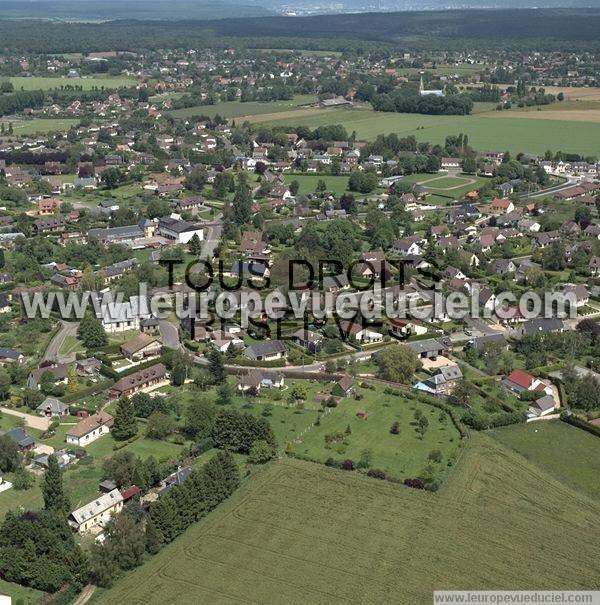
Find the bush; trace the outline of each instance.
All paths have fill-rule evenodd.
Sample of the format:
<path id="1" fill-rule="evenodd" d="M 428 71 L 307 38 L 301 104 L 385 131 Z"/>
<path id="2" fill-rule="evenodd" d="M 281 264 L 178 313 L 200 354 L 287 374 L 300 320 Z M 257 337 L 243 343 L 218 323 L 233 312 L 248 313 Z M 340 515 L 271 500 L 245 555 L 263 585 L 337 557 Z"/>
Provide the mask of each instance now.
<path id="1" fill-rule="evenodd" d="M 377 469 L 371 469 L 367 472 L 367 476 L 378 479 L 383 480 L 387 478 L 386 474 L 383 470 Z"/>
<path id="2" fill-rule="evenodd" d="M 348 471 L 354 470 L 355 466 L 353 461 L 350 459 L 345 459 L 341 464 L 341 468 L 344 470 L 350 470 Z"/>
<path id="3" fill-rule="evenodd" d="M 390 433 L 396 435 L 400 434 L 400 425 L 398 421 L 395 421 L 392 425 L 390 429 Z"/>

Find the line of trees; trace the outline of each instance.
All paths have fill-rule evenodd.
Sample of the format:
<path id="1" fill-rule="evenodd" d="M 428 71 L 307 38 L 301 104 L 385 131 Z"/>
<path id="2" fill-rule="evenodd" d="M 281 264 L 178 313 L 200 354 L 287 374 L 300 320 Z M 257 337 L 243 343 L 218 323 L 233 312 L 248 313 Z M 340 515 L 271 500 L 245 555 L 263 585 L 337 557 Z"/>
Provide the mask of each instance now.
<path id="1" fill-rule="evenodd" d="M 473 100 L 469 94 L 463 93 L 444 96 L 437 96 L 431 95 L 421 96 L 416 89 L 404 87 L 385 94 L 376 95 L 371 102 L 373 107 L 376 111 L 410 113 L 414 113 L 434 115 L 465 115 L 470 114 L 473 108 Z"/>

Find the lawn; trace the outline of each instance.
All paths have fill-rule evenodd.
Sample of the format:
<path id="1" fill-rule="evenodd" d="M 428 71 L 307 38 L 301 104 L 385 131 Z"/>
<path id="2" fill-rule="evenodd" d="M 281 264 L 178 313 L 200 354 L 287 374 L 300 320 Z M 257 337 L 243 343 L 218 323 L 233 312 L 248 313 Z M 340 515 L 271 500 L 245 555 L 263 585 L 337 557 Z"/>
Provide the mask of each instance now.
<path id="1" fill-rule="evenodd" d="M 357 463 L 365 450 L 370 450 L 372 457 L 371 467 L 383 470 L 391 477 L 402 480 L 420 475 L 427 462 L 428 454 L 434 450 L 439 450 L 443 456 L 442 462 L 434 465 L 435 474 L 438 479 L 444 479 L 448 469 L 447 461 L 455 459 L 460 443 L 460 436 L 447 414 L 432 406 L 400 397 L 384 394 L 381 387 L 372 390 L 356 387 L 362 398 L 359 402 L 352 398 L 341 399 L 337 407 L 331 409 L 322 417 L 319 425 L 312 428 L 293 444 L 293 451 L 324 463 L 330 457 L 339 461 L 350 459 Z M 423 438 L 417 434 L 414 414 L 419 410 L 428 420 L 429 426 Z M 400 434 L 391 434 L 390 430 L 393 422 L 399 422 Z M 333 443 L 327 444 L 325 436 L 338 435 Z M 362 419 L 357 416 L 358 411 L 366 412 L 368 416 Z"/>
<path id="2" fill-rule="evenodd" d="M 600 152 L 600 124 L 589 122 L 577 122 L 557 120 L 550 125 L 544 120 L 521 118 L 511 118 L 509 114 L 498 117 L 494 113 L 465 116 L 445 116 L 376 112 L 371 109 L 365 107 L 359 108 L 331 110 L 326 113 L 316 113 L 310 116 L 271 119 L 270 124 L 277 126 L 306 126 L 312 128 L 324 125 L 343 124 L 349 133 L 355 130 L 359 139 L 373 140 L 377 135 L 394 132 L 401 136 L 413 135 L 419 140 L 443 145 L 446 135 L 463 133 L 468 135 L 470 145 L 478 150 L 508 150 L 512 152 L 543 153 L 548 149 L 595 155 Z"/>
<path id="3" fill-rule="evenodd" d="M 241 602 L 303 604 L 310 603 L 387 603 L 410 604 L 431 602 L 433 589 L 552 589 L 587 590 L 600 588 L 600 560 L 597 555 L 600 532 L 597 527 L 600 505 L 561 483 L 502 444 L 482 434 L 474 434 L 447 484 L 435 495 L 310 463 L 284 459 L 256 469 L 233 497 L 140 568 L 118 580 L 112 588 L 97 595 L 93 605 L 132 602 L 152 605 L 175 601 L 182 605 Z"/>
<path id="4" fill-rule="evenodd" d="M 315 193 L 318 182 L 324 180 L 327 186 L 327 191 L 332 193 L 339 197 L 347 191 L 349 176 L 333 176 L 313 174 L 285 174 L 285 183 L 288 184 L 295 180 L 300 184 L 299 194 L 304 194 Z"/>
<path id="5" fill-rule="evenodd" d="M 513 449 L 546 472 L 567 485 L 600 500 L 600 438 L 560 421 L 544 421 L 495 429 L 489 433 L 504 445 Z"/>
<path id="6" fill-rule="evenodd" d="M 24 587 L 17 584 L 7 582 L 1 579 L 0 580 L 0 595 L 6 595 L 12 598 L 12 602 L 16 604 L 16 603 L 20 602 L 24 605 L 33 605 L 39 602 L 46 593 L 29 588 Z"/>
<path id="7" fill-rule="evenodd" d="M 296 95 L 290 100 L 284 100 L 268 102 L 252 102 L 226 101 L 211 105 L 201 105 L 169 111 L 170 115 L 176 118 L 187 118 L 196 115 L 205 115 L 211 117 L 217 114 L 225 118 L 236 118 L 242 116 L 249 116 L 290 111 L 302 106 L 316 102 L 316 97 L 313 95 Z"/>
<path id="8" fill-rule="evenodd" d="M 46 133 L 58 131 L 68 131 L 72 126 L 76 125 L 80 121 L 73 119 L 52 119 L 38 118 L 40 119 L 35 119 L 18 122 L 13 122 L 13 132 L 17 135 L 27 135 L 39 133 Z M 5 125 L 8 128 L 9 121 L 1 120 Z"/>
<path id="9" fill-rule="evenodd" d="M 79 352 L 85 352 L 85 349 L 81 341 L 75 336 L 67 335 L 64 340 L 60 347 L 59 352 L 60 355 L 64 355 L 75 354 Z"/>
<path id="10" fill-rule="evenodd" d="M 80 87 L 84 90 L 91 90 L 95 88 L 103 88 L 112 89 L 126 87 L 131 87 L 137 85 L 137 80 L 133 78 L 122 76 L 113 77 L 109 76 L 92 76 L 75 78 L 59 77 L 14 77 L 8 78 L 13 85 L 15 90 L 46 90 L 59 89 L 67 87 Z"/>

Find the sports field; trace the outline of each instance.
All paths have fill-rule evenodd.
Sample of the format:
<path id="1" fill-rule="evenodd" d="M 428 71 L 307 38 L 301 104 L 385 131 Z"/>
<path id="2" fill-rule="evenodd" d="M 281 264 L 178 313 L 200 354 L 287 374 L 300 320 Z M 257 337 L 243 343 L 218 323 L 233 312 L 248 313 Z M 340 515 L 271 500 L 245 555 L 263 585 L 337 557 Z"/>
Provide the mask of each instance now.
<path id="1" fill-rule="evenodd" d="M 221 102 L 213 105 L 201 105 L 170 111 L 168 114 L 176 118 L 187 118 L 196 115 L 204 115 L 212 117 L 217 114 L 225 118 L 236 118 L 248 116 L 254 116 L 262 114 L 274 114 L 296 110 L 303 105 L 307 105 L 316 101 L 315 95 L 297 95 L 291 100 L 267 102 L 250 102 L 230 101 Z"/>
<path id="2" fill-rule="evenodd" d="M 511 117 L 511 112 L 485 112 L 467 116 L 434 116 L 428 115 L 376 112 L 368 108 L 335 109 L 300 117 L 273 117 L 268 123 L 279 126 L 306 126 L 311 128 L 331 124 L 343 124 L 349 133 L 355 130 L 359 139 L 373 140 L 379 134 L 396 133 L 401 136 L 413 135 L 420 141 L 443 144 L 447 135 L 462 133 L 469 135 L 469 144 L 479 150 L 508 150 L 514 153 L 522 152 L 543 154 L 547 149 L 558 150 L 584 154 L 600 155 L 600 123 L 560 119 L 560 112 L 552 112 L 556 117 L 550 125 L 546 120 L 523 117 Z"/>
<path id="3" fill-rule="evenodd" d="M 15 90 L 45 90 L 58 89 L 69 86 L 73 86 L 81 87 L 85 90 L 90 90 L 94 88 L 106 88 L 110 89 L 135 86 L 138 81 L 133 78 L 122 76 L 113 77 L 109 76 L 95 76 L 68 78 L 69 77 L 42 77 L 34 76 L 32 77 L 14 77 L 8 78 L 13 85 Z"/>
<path id="4" fill-rule="evenodd" d="M 377 481 L 353 473 L 288 459 L 280 460 L 254 472 L 234 496 L 142 567 L 118 581 L 112 589 L 97 594 L 92 603 L 102 605 L 124 602 L 137 604 L 258 603 L 314 604 L 361 603 L 429 603 L 433 589 L 600 589 L 599 503 L 567 486 L 505 446 L 484 434 L 474 434 L 448 483 L 435 494 Z"/>

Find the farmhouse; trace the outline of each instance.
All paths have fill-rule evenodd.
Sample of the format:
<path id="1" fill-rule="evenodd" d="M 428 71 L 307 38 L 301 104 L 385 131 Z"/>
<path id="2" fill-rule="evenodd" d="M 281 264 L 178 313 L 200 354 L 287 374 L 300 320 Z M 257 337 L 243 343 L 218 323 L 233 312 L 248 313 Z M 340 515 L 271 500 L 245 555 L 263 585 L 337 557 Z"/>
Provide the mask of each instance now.
<path id="1" fill-rule="evenodd" d="M 240 377 L 240 380 L 238 384 L 238 390 L 245 392 L 258 392 L 262 388 L 283 388 L 284 384 L 284 375 L 278 372 L 268 371 L 264 371 L 253 369 L 246 374 Z"/>
<path id="2" fill-rule="evenodd" d="M 109 433 L 114 421 L 113 417 L 104 411 L 100 411 L 88 417 L 83 419 L 66 433 L 66 443 L 84 447 L 101 437 Z"/>
<path id="3" fill-rule="evenodd" d="M 123 498 L 118 488 L 106 494 L 103 494 L 93 501 L 74 511 L 69 515 L 68 522 L 70 526 L 76 531 L 80 533 L 85 533 L 99 526 L 103 525 L 110 519 L 111 515 L 120 512 L 123 507 Z"/>
<path id="4" fill-rule="evenodd" d="M 541 393 L 546 392 L 548 395 L 552 393 L 550 387 L 540 380 L 534 377 L 522 370 L 517 369 L 510 373 L 507 377 L 503 379 L 501 384 L 508 390 L 518 394 L 524 391 L 537 391 Z"/>
<path id="5" fill-rule="evenodd" d="M 110 388 L 109 395 L 112 398 L 117 398 L 124 395 L 129 396 L 143 389 L 159 384 L 167 379 L 167 370 L 164 364 L 160 363 L 147 368 L 145 368 L 134 373 L 119 380 Z"/>
<path id="6" fill-rule="evenodd" d="M 47 417 L 60 417 L 69 415 L 69 406 L 55 398 L 47 397 L 36 409 L 39 415 Z"/>
<path id="7" fill-rule="evenodd" d="M 556 408 L 557 404 L 554 398 L 550 395 L 546 394 L 535 401 L 531 404 L 528 411 L 528 415 L 531 417 L 540 417 L 545 416 L 553 412 Z"/>

